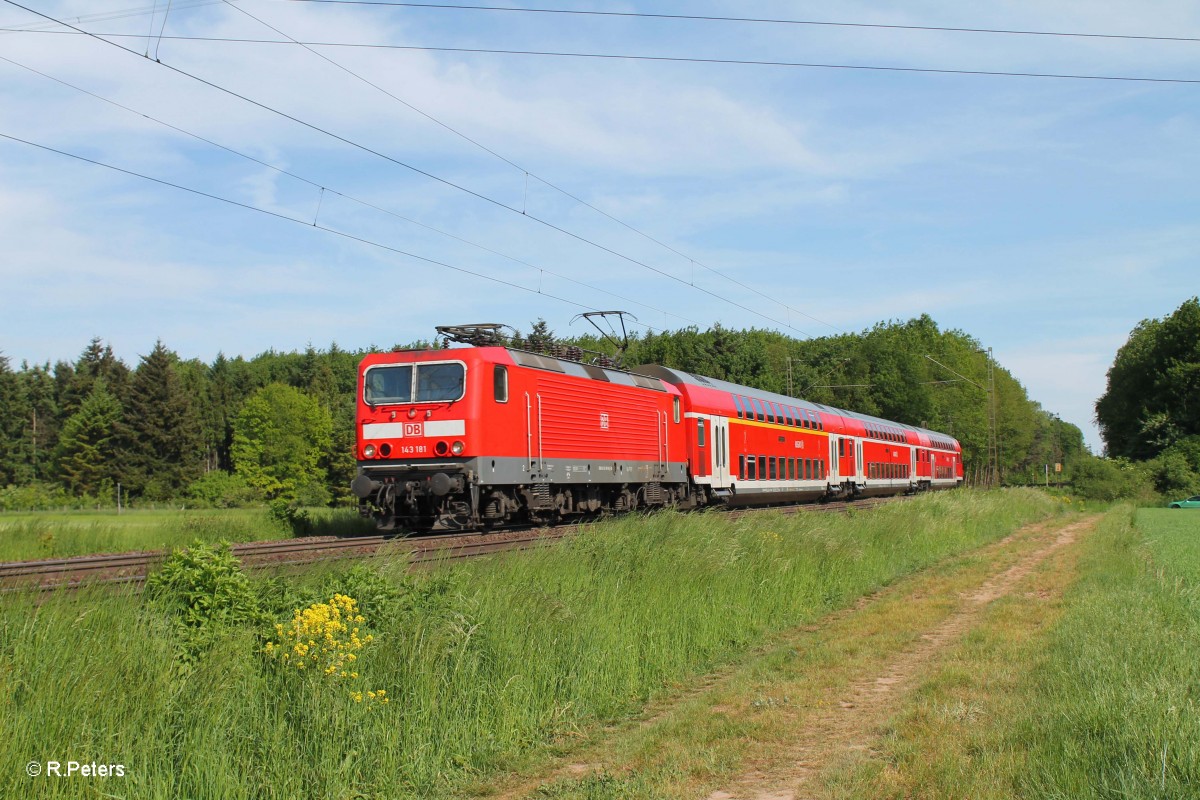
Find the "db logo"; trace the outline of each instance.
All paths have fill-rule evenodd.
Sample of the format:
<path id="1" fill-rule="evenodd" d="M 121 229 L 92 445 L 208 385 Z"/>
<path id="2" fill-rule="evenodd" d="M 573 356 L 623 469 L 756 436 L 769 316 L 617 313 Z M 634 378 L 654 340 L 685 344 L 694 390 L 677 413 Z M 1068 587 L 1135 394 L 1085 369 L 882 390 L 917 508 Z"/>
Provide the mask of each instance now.
<path id="1" fill-rule="evenodd" d="M 423 437 L 423 424 L 418 422 L 416 423 L 404 423 L 404 437 Z"/>

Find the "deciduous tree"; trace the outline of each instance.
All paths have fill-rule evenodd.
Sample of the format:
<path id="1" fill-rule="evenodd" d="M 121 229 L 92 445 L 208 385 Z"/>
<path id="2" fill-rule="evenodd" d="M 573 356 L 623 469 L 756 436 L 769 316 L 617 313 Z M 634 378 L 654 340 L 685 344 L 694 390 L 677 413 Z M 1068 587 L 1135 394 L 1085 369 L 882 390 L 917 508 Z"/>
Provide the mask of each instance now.
<path id="1" fill-rule="evenodd" d="M 280 383 L 272 383 L 258 390 L 247 399 L 235 420 L 232 453 L 236 471 L 250 485 L 271 499 L 280 498 L 311 504 L 328 503 L 329 493 L 325 483 L 323 459 L 330 450 L 333 426 L 329 411 L 313 398 L 294 388 Z"/>

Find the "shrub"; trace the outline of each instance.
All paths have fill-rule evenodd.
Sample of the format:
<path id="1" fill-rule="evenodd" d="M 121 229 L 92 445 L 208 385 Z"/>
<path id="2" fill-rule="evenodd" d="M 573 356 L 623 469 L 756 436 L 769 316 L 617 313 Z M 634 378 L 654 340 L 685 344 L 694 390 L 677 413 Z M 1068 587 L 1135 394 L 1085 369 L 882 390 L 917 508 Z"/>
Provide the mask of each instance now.
<path id="1" fill-rule="evenodd" d="M 1123 460 L 1116 460 L 1097 458 L 1085 458 L 1076 463 L 1073 472 L 1072 485 L 1076 494 L 1088 499 L 1110 502 L 1122 499 L 1136 499 L 1149 500 L 1153 493 L 1148 478 L 1144 471 Z"/>
<path id="2" fill-rule="evenodd" d="M 146 583 L 147 598 L 162 608 L 175 625 L 181 640 L 183 662 L 193 662 L 215 640 L 222 630 L 243 623 L 260 621 L 262 617 L 254 590 L 227 542 L 222 541 L 212 545 L 196 540 L 188 548 L 174 549 L 159 571 L 148 576 Z"/>
<path id="3" fill-rule="evenodd" d="M 224 508 L 234 508 L 250 506 L 261 500 L 261 495 L 254 489 L 239 475 L 219 470 L 215 470 L 207 473 L 189 485 L 185 494 L 193 504 L 205 507 Z"/>
<path id="4" fill-rule="evenodd" d="M 271 501 L 269 505 L 270 516 L 288 528 L 294 536 L 300 537 L 314 535 L 315 525 L 311 515 L 297 504 L 282 498 Z"/>

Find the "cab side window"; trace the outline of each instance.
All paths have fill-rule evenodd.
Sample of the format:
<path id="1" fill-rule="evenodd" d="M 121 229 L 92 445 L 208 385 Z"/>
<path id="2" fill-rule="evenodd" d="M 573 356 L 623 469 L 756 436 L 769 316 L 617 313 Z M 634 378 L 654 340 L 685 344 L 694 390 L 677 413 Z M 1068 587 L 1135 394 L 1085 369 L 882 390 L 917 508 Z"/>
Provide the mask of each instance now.
<path id="1" fill-rule="evenodd" d="M 494 365 L 494 400 L 498 403 L 507 403 L 509 395 L 508 382 L 508 374 L 507 367 L 502 365 Z"/>

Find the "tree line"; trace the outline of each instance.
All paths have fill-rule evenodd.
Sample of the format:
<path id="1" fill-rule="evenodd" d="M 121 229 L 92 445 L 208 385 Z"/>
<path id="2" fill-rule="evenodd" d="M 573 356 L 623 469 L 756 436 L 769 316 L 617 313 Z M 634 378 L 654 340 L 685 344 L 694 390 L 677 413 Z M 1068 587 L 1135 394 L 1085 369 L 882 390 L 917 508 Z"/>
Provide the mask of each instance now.
<path id="1" fill-rule="evenodd" d="M 270 351 L 249 359 L 219 355 L 210 363 L 182 358 L 159 341 L 132 369 L 113 354 L 111 346 L 94 338 L 74 362 L 21 366 L 17 370 L 0 354 L 0 509 L 116 504 L 118 489 L 135 503 L 180 500 L 206 505 L 237 505 L 281 498 L 310 506 L 346 501 L 353 472 L 355 369 L 364 352 L 343 351 L 335 344 L 326 350 L 282 353 Z"/>
<path id="2" fill-rule="evenodd" d="M 134 503 L 180 501 L 203 505 L 236 505 L 280 499 L 306 505 L 347 503 L 355 469 L 354 424 L 357 365 L 367 350 L 305 348 L 303 352 L 266 352 L 251 358 L 218 356 L 210 363 L 180 357 L 160 341 L 131 369 L 98 337 L 73 361 L 14 367 L 0 354 L 0 509 L 115 504 L 118 489 Z M 962 441 L 969 478 L 983 474 L 988 442 L 987 359 L 976 340 L 959 331 L 941 331 L 930 317 L 881 324 L 865 332 L 800 341 L 770 330 L 687 329 L 634 336 L 623 354 L 625 366 L 654 363 L 950 433 Z M 1012 483 L 1040 482 L 1046 464 L 1065 464 L 1068 470 L 1088 457 L 1080 430 L 1041 408 L 1007 370 L 996 364 L 994 375 L 1001 476 Z M 552 339 L 567 345 L 612 352 L 612 345 L 596 336 L 556 337 L 538 320 L 522 341 L 536 347 Z M 413 342 L 405 347 L 439 346 L 437 342 Z"/>
<path id="3" fill-rule="evenodd" d="M 1118 351 L 1107 375 L 1106 391 L 1096 403 L 1096 416 L 1110 461 L 1090 465 L 1089 479 L 1103 486 L 1111 497 L 1144 495 L 1153 492 L 1170 496 L 1200 494 L 1200 298 L 1192 297 L 1162 319 L 1145 319 L 1134 328 L 1125 344 Z"/>

